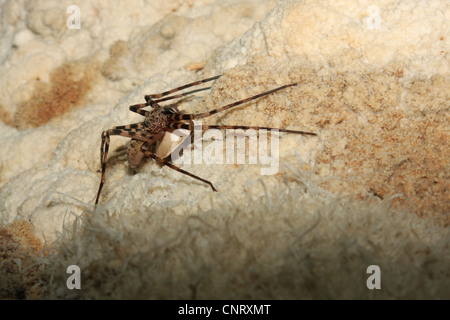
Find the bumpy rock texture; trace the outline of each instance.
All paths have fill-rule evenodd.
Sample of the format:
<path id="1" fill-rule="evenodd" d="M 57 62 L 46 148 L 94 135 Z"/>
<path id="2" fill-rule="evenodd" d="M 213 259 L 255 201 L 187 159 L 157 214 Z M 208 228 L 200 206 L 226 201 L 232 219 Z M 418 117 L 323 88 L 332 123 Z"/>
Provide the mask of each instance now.
<path id="1" fill-rule="evenodd" d="M 70 1 L 0 1 L 2 16 L 0 58 L 0 137 L 2 148 L 0 172 L 0 250 L 2 256 L 0 298 L 187 298 L 450 298 L 449 187 L 450 24 L 450 5 L 445 1 L 260 1 L 170 1 L 160 2 L 116 3 L 79 1 L 80 29 L 68 29 L 74 11 L 67 12 Z M 212 181 L 220 192 L 212 193 L 209 187 L 149 160 L 132 172 L 126 163 L 124 138 L 112 137 L 106 182 L 99 207 L 94 211 L 93 204 L 99 181 L 100 132 L 113 126 L 143 121 L 141 116 L 130 112 L 127 106 L 142 102 L 145 94 L 156 93 L 221 73 L 209 92 L 186 98 L 178 107 L 189 112 L 202 112 L 291 82 L 298 85 L 204 120 L 208 123 L 270 126 L 318 132 L 317 138 L 285 134 L 280 137 L 280 170 L 275 176 L 260 176 L 260 165 L 182 165 L 184 169 Z M 84 290 L 71 292 L 65 284 L 67 266 L 77 264 L 82 270 Z M 382 272 L 382 290 L 367 290 L 368 265 L 379 265 Z"/>

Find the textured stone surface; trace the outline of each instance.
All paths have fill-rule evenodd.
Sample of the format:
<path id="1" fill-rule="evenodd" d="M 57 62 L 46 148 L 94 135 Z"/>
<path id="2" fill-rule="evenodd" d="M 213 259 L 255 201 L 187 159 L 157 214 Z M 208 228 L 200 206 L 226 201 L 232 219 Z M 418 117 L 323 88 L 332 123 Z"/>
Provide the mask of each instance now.
<path id="1" fill-rule="evenodd" d="M 0 199 L 1 223 L 5 231 L 16 221 L 30 221 L 44 248 L 56 248 L 56 254 L 38 258 L 52 266 L 26 276 L 46 280 L 65 272 L 64 265 L 75 257 L 87 273 L 86 284 L 127 272 L 132 280 L 83 292 L 88 297 L 122 297 L 119 292 L 131 292 L 129 297 L 174 298 L 205 298 L 447 297 L 442 285 L 448 286 L 449 165 L 450 37 L 450 7 L 446 1 L 245 1 L 168 1 L 136 4 L 80 1 L 81 29 L 68 31 L 66 25 L 68 1 L 2 1 L 2 26 L 0 96 L 1 186 Z M 184 169 L 212 181 L 220 192 L 212 193 L 209 187 L 148 160 L 133 173 L 125 160 L 125 138 L 112 137 L 105 188 L 97 211 L 93 214 L 93 204 L 98 185 L 100 134 L 106 129 L 144 119 L 128 110 L 129 105 L 143 102 L 144 94 L 156 93 L 217 74 L 223 74 L 209 92 L 186 99 L 179 107 L 189 112 L 202 112 L 292 82 L 296 86 L 204 120 L 208 123 L 270 126 L 318 132 L 317 138 L 284 134 L 280 138 L 280 170 L 275 176 L 260 176 L 261 165 L 183 165 Z M 371 294 L 365 287 L 365 266 L 380 263 L 390 284 L 384 292 Z M 74 297 L 60 282 L 38 291 L 50 297 Z M 138 290 L 142 273 L 137 264 L 148 270 L 148 290 Z M 419 267 L 411 272 L 410 263 Z"/>

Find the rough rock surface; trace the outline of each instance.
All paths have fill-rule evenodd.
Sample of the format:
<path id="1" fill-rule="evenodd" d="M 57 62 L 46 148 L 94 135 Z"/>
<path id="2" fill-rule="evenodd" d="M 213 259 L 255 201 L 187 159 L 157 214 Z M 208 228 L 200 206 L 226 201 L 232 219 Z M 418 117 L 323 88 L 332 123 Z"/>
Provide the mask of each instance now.
<path id="1" fill-rule="evenodd" d="M 450 7 L 447 1 L 255 1 L 172 1 L 157 2 L 101 2 L 79 1 L 81 28 L 69 30 L 72 14 L 67 12 L 70 1 L 0 1 L 2 12 L 0 59 L 0 139 L 2 147 L 0 174 L 1 243 L 8 267 L 2 277 L 14 276 L 0 292 L 1 297 L 180 298 L 392 298 L 449 297 L 449 182 Z M 261 165 L 182 165 L 184 169 L 212 181 L 220 192 L 212 193 L 208 186 L 148 160 L 133 172 L 126 163 L 125 148 L 128 139 L 112 137 L 106 181 L 99 208 L 94 212 L 93 202 L 98 187 L 100 133 L 110 127 L 142 121 L 142 117 L 129 111 L 127 106 L 142 102 L 145 94 L 156 93 L 222 73 L 209 92 L 186 98 L 179 107 L 189 112 L 203 112 L 291 82 L 298 85 L 204 120 L 208 123 L 270 126 L 317 132 L 318 137 L 280 135 L 280 168 L 276 175 L 260 176 Z M 84 283 L 96 288 L 77 293 L 66 289 L 64 281 L 48 282 L 52 278 L 64 279 L 67 265 L 78 264 L 83 271 Z M 378 264 L 383 272 L 384 291 L 371 291 L 365 286 L 367 265 Z M 32 245 L 10 236 L 18 225 L 34 228 Z M 37 261 L 17 258 L 30 251 Z M 22 246 L 20 250 L 7 247 L 12 243 Z"/>

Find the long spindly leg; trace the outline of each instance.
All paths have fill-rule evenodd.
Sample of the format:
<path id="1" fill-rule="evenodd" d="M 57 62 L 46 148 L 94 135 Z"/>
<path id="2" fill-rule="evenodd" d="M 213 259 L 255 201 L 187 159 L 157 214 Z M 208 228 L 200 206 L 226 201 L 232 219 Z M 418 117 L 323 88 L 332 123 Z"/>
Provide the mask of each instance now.
<path id="1" fill-rule="evenodd" d="M 199 92 L 211 89 L 211 87 L 204 87 L 206 88 L 202 88 L 194 90 L 193 90 L 176 95 L 171 96 L 155 100 L 150 99 L 149 96 L 145 96 L 145 97 L 147 101 L 151 101 L 149 105 L 153 105 L 157 103 L 170 100 L 179 98 L 193 94 Z"/>
<path id="2" fill-rule="evenodd" d="M 190 87 L 195 86 L 218 79 L 222 75 L 218 75 L 213 77 L 201 80 L 184 85 L 164 92 L 163 93 L 147 95 L 145 96 L 145 100 L 148 101 L 152 99 L 158 99 L 176 92 L 179 91 L 183 90 Z M 196 92 L 198 90 L 194 90 L 192 93 Z M 203 89 L 198 89 L 201 90 Z"/>
<path id="3" fill-rule="evenodd" d="M 96 198 L 95 205 L 99 204 L 98 203 L 99 199 L 103 186 L 105 182 L 105 178 L 107 158 L 110 142 L 110 135 L 118 135 L 131 138 L 138 140 L 147 142 L 156 140 L 160 138 L 164 133 L 163 131 L 159 134 L 155 136 L 148 135 L 143 132 L 135 132 L 139 128 L 139 124 L 130 124 L 132 125 L 120 126 L 110 129 L 102 132 L 101 139 L 102 139 L 101 146 L 100 154 L 101 172 L 101 179 L 99 187 Z"/>
<path id="4" fill-rule="evenodd" d="M 102 140 L 101 145 L 100 156 L 101 156 L 100 160 L 101 168 L 101 179 L 99 187 L 96 198 L 95 205 L 97 205 L 99 200 L 100 195 L 105 181 L 106 165 L 107 154 L 108 154 L 110 142 L 110 135 L 113 135 L 117 133 L 113 132 L 114 128 L 109 130 L 103 131 L 101 137 Z"/>
<path id="5" fill-rule="evenodd" d="M 250 129 L 257 130 L 261 129 L 270 130 L 277 130 L 281 132 L 310 135 L 314 136 L 318 133 L 303 131 L 284 129 L 268 127 L 250 126 L 246 126 L 224 125 L 202 125 L 202 130 L 204 131 L 210 129 L 220 129 L 218 130 L 227 129 L 241 129 L 246 130 Z M 170 129 L 181 129 L 194 130 L 195 126 L 191 123 L 186 123 L 176 122 L 169 125 Z"/>
<path id="6" fill-rule="evenodd" d="M 210 87 L 206 88 L 204 88 L 195 90 L 181 94 L 176 96 L 170 97 L 165 98 L 157 101 L 149 100 L 145 103 L 133 105 L 132 104 L 129 108 L 130 111 L 137 113 L 145 117 L 149 117 L 150 116 L 150 112 L 146 110 L 143 110 L 143 108 L 150 106 L 153 108 L 159 102 L 177 98 L 179 97 L 186 96 L 193 93 L 205 90 L 210 89 Z"/>
<path id="7" fill-rule="evenodd" d="M 150 112 L 146 110 L 142 110 L 142 108 L 144 108 L 150 105 L 150 103 L 141 103 L 143 104 L 138 104 L 129 106 L 129 110 L 133 112 L 137 113 L 145 117 L 148 117 L 150 114 Z"/>
<path id="8" fill-rule="evenodd" d="M 200 84 L 218 79 L 221 75 L 201 80 L 184 85 L 170 90 L 162 93 L 156 94 L 146 95 L 145 97 L 146 103 L 138 104 L 130 106 L 129 109 L 131 111 L 137 113 L 146 117 L 150 114 L 148 111 L 141 109 L 149 106 L 154 107 L 157 103 L 174 99 L 189 95 L 198 92 L 211 89 L 211 87 L 202 88 L 194 90 L 180 94 L 164 98 L 163 97 L 184 89 L 194 86 L 200 85 Z"/>
<path id="9" fill-rule="evenodd" d="M 230 109 L 234 107 L 248 102 L 273 93 L 286 88 L 297 85 L 296 83 L 291 83 L 293 84 L 284 85 L 274 89 L 256 95 L 224 106 L 204 113 L 192 114 L 175 114 L 171 115 L 171 121 L 189 120 L 205 118 L 217 113 Z"/>
<path id="10" fill-rule="evenodd" d="M 207 180 L 201 178 L 184 170 L 161 158 L 160 158 L 153 153 L 152 152 L 143 150 L 145 156 L 152 158 L 163 165 L 165 165 L 172 169 L 189 176 L 193 178 L 203 182 L 207 184 L 211 187 L 213 191 L 217 191 L 211 182 Z"/>

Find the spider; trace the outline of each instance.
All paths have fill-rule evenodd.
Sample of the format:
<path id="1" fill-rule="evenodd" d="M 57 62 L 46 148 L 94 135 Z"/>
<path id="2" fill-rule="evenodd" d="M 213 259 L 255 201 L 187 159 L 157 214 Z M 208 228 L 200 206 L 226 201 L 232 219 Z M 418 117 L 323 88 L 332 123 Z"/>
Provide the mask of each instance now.
<path id="1" fill-rule="evenodd" d="M 131 139 L 127 154 L 129 164 L 131 168 L 137 167 L 144 157 L 152 158 L 161 164 L 205 183 L 209 185 L 213 191 L 217 191 L 211 182 L 184 170 L 172 164 L 168 160 L 157 155 L 157 153 L 150 151 L 152 146 L 162 141 L 167 131 L 172 132 L 177 129 L 195 130 L 193 120 L 205 118 L 218 113 L 289 87 L 297 85 L 296 83 L 288 84 L 221 107 L 207 112 L 194 114 L 187 114 L 180 112 L 175 105 L 162 106 L 158 103 L 179 98 L 201 91 L 210 89 L 211 87 L 202 88 L 174 95 L 170 95 L 176 92 L 208 82 L 218 79 L 221 75 L 213 77 L 190 83 L 162 93 L 147 95 L 145 97 L 145 103 L 130 106 L 129 110 L 145 117 L 143 122 L 120 126 L 117 126 L 103 132 L 101 136 L 100 162 L 101 164 L 101 179 L 94 205 L 98 204 L 101 192 L 105 182 L 106 165 L 111 135 L 117 135 L 127 137 Z M 224 125 L 203 125 L 202 130 L 213 129 L 253 129 L 257 130 L 261 129 L 265 129 L 269 130 L 276 129 L 283 132 L 310 135 L 314 136 L 318 134 L 312 132 L 300 131 L 266 127 L 248 126 Z M 149 106 L 153 109 L 151 110 L 143 110 Z"/>

